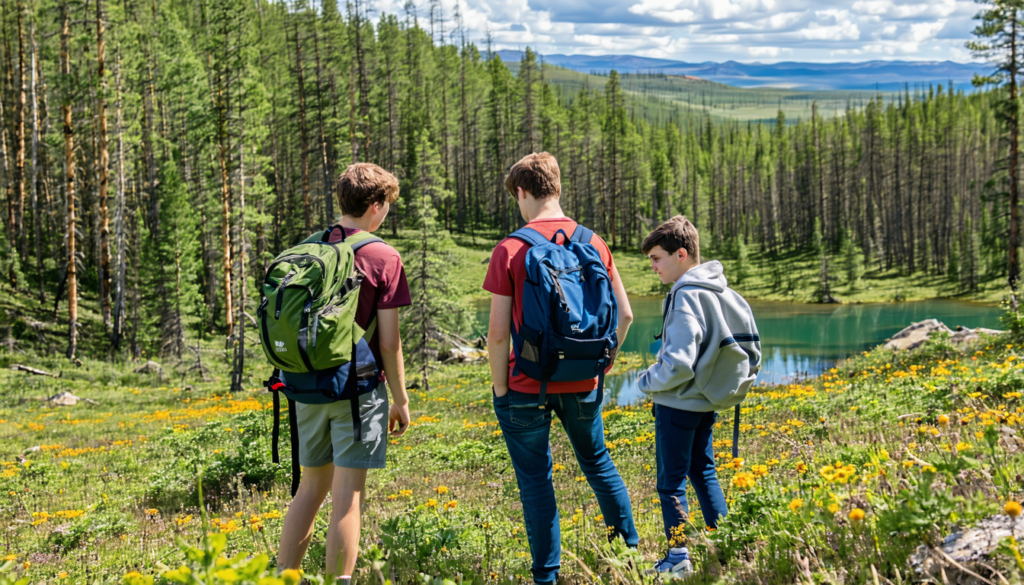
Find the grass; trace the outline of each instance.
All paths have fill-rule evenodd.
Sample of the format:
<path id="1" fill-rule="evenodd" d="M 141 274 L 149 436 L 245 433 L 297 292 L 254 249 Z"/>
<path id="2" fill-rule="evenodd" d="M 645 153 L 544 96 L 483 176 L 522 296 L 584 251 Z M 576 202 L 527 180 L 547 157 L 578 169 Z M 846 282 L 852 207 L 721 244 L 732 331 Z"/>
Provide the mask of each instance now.
<path id="1" fill-rule="evenodd" d="M 229 394 L 230 353 L 217 341 L 202 342 L 202 357 L 212 376 L 203 382 L 188 371 L 194 359 L 164 361 L 165 376 L 134 373 L 138 362 L 111 361 L 93 298 L 82 299 L 79 367 L 60 357 L 67 327 L 29 295 L 0 290 L 0 335 L 8 338 L 0 358 L 0 519 L 3 523 L 1 585 L 24 579 L 32 583 L 118 582 L 145 585 L 152 579 L 198 583 L 256 583 L 273 565 L 282 519 L 289 503 L 288 443 L 283 441 L 282 466 L 270 463 L 270 397 L 258 387 L 268 368 L 252 343 L 244 379 L 251 391 Z M 1024 472 L 1024 456 L 1011 437 L 1024 426 L 1024 364 L 1020 341 L 1005 337 L 959 348 L 939 339 L 910 355 L 874 350 L 806 383 L 756 388 L 744 404 L 739 462 L 728 457 L 730 416 L 722 415 L 715 447 L 731 513 L 717 533 L 702 533 L 697 502 L 686 537 L 701 574 L 695 580 L 745 583 L 872 582 L 874 573 L 897 584 L 910 577 L 907 558 L 921 543 L 931 545 L 1024 497 L 1017 475 Z M 528 581 L 529 554 L 515 479 L 488 398 L 489 380 L 486 365 L 442 366 L 432 374 L 431 392 L 412 391 L 413 428 L 406 437 L 389 442 L 388 468 L 371 474 L 364 511 L 363 552 L 356 576 L 361 581 L 442 585 L 440 580 L 504 583 Z M 554 425 L 552 446 L 563 531 L 563 574 L 569 583 L 650 581 L 636 570 L 654 560 L 664 548 L 656 497 L 650 405 L 607 406 L 603 418 L 613 458 L 628 485 L 642 539 L 638 553 L 604 543 L 600 514 L 563 433 Z M 737 289 L 747 295 L 801 301 L 814 293 L 817 263 L 813 255 L 794 253 L 772 263 L 752 252 L 752 273 Z M 838 297 L 855 302 L 890 299 L 899 291 L 909 299 L 953 295 L 944 278 L 868 272 L 858 290 L 834 289 Z M 479 289 L 496 233 L 452 236 L 452 288 L 467 301 L 487 295 Z M 639 254 L 615 253 L 630 294 L 650 294 L 661 289 Z M 312 576 L 323 570 L 327 510 L 322 511 L 304 567 Z M 985 562 L 1005 575 L 1024 574 L 1006 546 Z M 44 398 L 66 390 L 96 402 L 52 407 Z M 61 374 L 59 378 L 34 376 L 8 368 L 19 363 Z M 622 355 L 617 373 L 644 367 L 641 356 Z M 297 575 L 267 576 L 259 585 L 297 585 Z M 393 241 L 408 257 L 417 241 L 407 232 Z M 976 298 L 996 300 L 1001 284 L 993 280 Z M 783 291 L 772 291 L 772 272 L 786 274 Z M 205 506 L 199 507 L 200 472 Z"/>
<path id="2" fill-rule="evenodd" d="M 939 340 L 908 356 L 875 350 L 805 384 L 756 388 L 744 404 L 739 460 L 729 460 L 730 415 L 721 416 L 715 448 L 731 514 L 716 533 L 702 533 L 699 506 L 693 501 L 686 537 L 700 573 L 692 582 L 786 583 L 810 579 L 819 582 L 871 582 L 873 570 L 896 583 L 910 576 L 906 559 L 919 544 L 936 544 L 948 533 L 1002 510 L 1006 501 L 1020 501 L 1024 457 L 1002 428 L 1022 430 L 1024 371 L 1020 344 L 1005 338 L 962 349 Z M 78 368 L 61 358 L 0 353 L 0 451 L 0 517 L 7 528 L 0 546 L 9 563 L 1 583 L 25 576 L 29 582 L 144 582 L 186 565 L 202 583 L 256 582 L 264 569 L 270 570 L 288 501 L 288 467 L 270 464 L 270 396 L 258 390 L 229 395 L 227 356 L 211 348 L 206 357 L 214 378 L 206 382 L 172 373 L 170 379 L 132 373 L 133 364 L 116 365 L 86 358 Z M 412 391 L 413 427 L 405 437 L 389 441 L 388 468 L 371 473 L 364 506 L 363 551 L 356 576 L 361 582 L 423 583 L 438 578 L 477 583 L 510 583 L 528 580 L 529 555 L 515 479 L 488 397 L 489 380 L 485 365 L 442 366 L 434 374 L 431 392 Z M 563 534 L 563 574 L 568 583 L 651 581 L 633 569 L 653 561 L 664 548 L 655 488 L 653 426 L 649 404 L 608 406 L 603 413 L 607 445 L 628 486 L 641 539 L 638 553 L 604 543 L 604 524 L 564 434 L 554 425 L 552 447 Z M 321 512 L 304 568 L 313 575 L 323 570 L 326 509 Z M 98 402 L 52 408 L 41 398 L 65 389 Z M 1015 561 L 1006 549 L 985 561 L 995 569 L 1013 575 Z M 8 365 L 23 363 L 62 374 L 51 378 L 11 371 Z M 266 368 L 254 353 L 246 378 L 255 382 Z M 643 366 L 640 356 L 622 356 L 618 372 Z M 197 479 L 201 471 L 206 507 L 200 509 Z M 288 577 L 259 583 L 289 585 Z"/>

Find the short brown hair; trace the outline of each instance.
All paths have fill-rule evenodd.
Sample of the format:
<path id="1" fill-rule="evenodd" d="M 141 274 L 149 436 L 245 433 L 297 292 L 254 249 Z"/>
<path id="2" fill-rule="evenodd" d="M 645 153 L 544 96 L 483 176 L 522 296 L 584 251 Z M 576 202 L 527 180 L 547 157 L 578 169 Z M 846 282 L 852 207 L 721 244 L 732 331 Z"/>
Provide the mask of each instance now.
<path id="1" fill-rule="evenodd" d="M 696 228 L 685 216 L 677 215 L 662 223 L 643 240 L 641 248 L 643 254 L 648 254 L 655 246 L 659 246 L 670 254 L 675 254 L 678 249 L 682 248 L 686 250 L 689 256 L 694 257 L 699 263 L 699 236 Z"/>
<path id="2" fill-rule="evenodd" d="M 560 171 L 556 158 L 547 152 L 528 154 L 512 166 L 505 180 L 505 187 L 513 196 L 517 196 L 517 188 L 521 187 L 524 191 L 529 192 L 537 201 L 560 195 Z"/>
<path id="3" fill-rule="evenodd" d="M 362 217 L 373 203 L 381 202 L 395 203 L 399 195 L 399 184 L 395 176 L 377 165 L 369 163 L 356 163 L 348 166 L 337 182 L 336 187 L 337 198 L 343 214 L 355 217 Z"/>

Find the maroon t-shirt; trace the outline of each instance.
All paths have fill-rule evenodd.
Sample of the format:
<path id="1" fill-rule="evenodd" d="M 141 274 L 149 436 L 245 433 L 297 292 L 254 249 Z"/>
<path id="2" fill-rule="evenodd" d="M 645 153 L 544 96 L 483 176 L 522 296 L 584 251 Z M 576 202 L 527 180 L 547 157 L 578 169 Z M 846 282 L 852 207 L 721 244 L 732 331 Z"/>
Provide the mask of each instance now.
<path id="1" fill-rule="evenodd" d="M 403 264 L 399 252 L 387 243 L 371 243 L 363 246 L 355 253 L 355 263 L 358 270 L 364 274 L 359 295 L 359 303 L 355 319 L 359 326 L 366 329 L 375 317 L 378 309 L 398 308 L 411 305 L 411 296 Z M 383 366 L 379 346 L 379 327 L 374 332 L 368 343 L 383 375 Z M 329 241 L 333 244 L 342 240 L 341 234 L 333 230 Z M 361 230 L 344 228 L 346 237 Z"/>

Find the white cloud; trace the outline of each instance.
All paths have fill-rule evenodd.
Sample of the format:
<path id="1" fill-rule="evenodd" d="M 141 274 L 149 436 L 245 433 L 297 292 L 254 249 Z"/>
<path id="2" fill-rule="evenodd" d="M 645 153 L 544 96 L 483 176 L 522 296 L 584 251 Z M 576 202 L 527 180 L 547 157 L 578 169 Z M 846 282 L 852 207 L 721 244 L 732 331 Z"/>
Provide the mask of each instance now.
<path id="1" fill-rule="evenodd" d="M 783 49 L 776 47 L 763 46 L 765 47 L 749 47 L 748 50 L 749 54 L 754 57 L 777 57 Z"/>
<path id="2" fill-rule="evenodd" d="M 446 32 L 454 30 L 453 16 L 457 1 L 468 38 L 481 45 L 489 30 L 496 49 L 521 49 L 528 45 L 540 53 L 630 54 L 695 62 L 710 60 L 785 60 L 810 61 L 887 59 L 970 60 L 971 54 L 963 48 L 975 24 L 972 18 L 979 6 L 971 0 L 455 0 L 440 0 Z M 407 0 L 376 0 L 369 4 L 372 18 L 387 12 L 405 18 Z M 421 27 L 428 28 L 430 0 L 412 0 Z"/>

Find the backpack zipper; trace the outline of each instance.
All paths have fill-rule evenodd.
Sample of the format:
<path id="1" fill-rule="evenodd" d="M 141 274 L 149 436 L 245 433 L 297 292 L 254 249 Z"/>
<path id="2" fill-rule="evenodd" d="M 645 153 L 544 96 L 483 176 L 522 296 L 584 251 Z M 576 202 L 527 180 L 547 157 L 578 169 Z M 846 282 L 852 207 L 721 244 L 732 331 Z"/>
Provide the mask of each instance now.
<path id="1" fill-rule="evenodd" d="M 343 243 L 346 241 L 342 239 L 342 242 L 333 243 L 329 242 L 316 242 L 317 244 L 330 246 L 335 253 L 338 265 L 340 266 L 342 260 L 340 251 L 338 248 L 338 243 Z M 339 276 L 337 273 L 335 276 L 335 281 L 339 280 Z"/>
<path id="2" fill-rule="evenodd" d="M 280 282 L 277 288 L 277 295 L 275 305 L 275 320 L 279 320 L 283 302 L 283 293 L 287 283 L 294 275 L 294 272 L 289 272 Z"/>
<path id="3" fill-rule="evenodd" d="M 304 258 L 308 258 L 319 265 L 321 273 L 320 274 L 320 282 L 326 282 L 326 267 L 322 259 L 310 254 L 297 254 L 293 255 L 287 256 L 276 261 L 269 266 L 267 270 L 268 275 L 277 265 L 286 262 L 290 262 L 296 259 Z M 309 286 L 310 296 L 313 296 L 311 287 Z"/>

